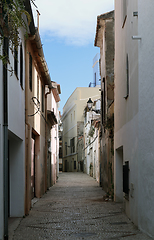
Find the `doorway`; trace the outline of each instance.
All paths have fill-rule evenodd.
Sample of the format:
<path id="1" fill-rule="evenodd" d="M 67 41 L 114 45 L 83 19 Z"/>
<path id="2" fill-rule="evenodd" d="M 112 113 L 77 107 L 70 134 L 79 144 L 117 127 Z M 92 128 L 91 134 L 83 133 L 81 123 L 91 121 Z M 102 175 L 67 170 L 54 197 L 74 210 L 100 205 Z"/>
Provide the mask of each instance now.
<path id="1" fill-rule="evenodd" d="M 32 200 L 35 196 L 35 136 L 32 132 L 31 145 L 31 198 Z"/>
<path id="2" fill-rule="evenodd" d="M 67 160 L 65 160 L 65 172 L 67 172 Z"/>

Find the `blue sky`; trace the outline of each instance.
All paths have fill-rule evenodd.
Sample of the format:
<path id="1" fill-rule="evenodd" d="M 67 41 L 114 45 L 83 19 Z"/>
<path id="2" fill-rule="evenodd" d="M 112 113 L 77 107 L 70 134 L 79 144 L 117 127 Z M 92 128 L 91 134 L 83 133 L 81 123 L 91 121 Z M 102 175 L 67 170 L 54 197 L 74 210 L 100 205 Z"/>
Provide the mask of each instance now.
<path id="1" fill-rule="evenodd" d="M 87 87 L 93 78 L 93 71 L 92 67 L 93 63 L 93 59 L 100 48 L 94 47 L 95 31 L 96 33 L 97 16 L 106 12 L 113 10 L 114 6 L 114 0 L 42 0 L 34 0 L 40 13 L 40 33 L 45 57 L 50 73 L 51 79 L 61 85 L 61 94 L 60 96 L 61 100 L 59 109 L 62 113 L 63 106 L 76 87 Z M 36 13 L 34 13 L 34 19 L 36 23 L 37 16 Z"/>

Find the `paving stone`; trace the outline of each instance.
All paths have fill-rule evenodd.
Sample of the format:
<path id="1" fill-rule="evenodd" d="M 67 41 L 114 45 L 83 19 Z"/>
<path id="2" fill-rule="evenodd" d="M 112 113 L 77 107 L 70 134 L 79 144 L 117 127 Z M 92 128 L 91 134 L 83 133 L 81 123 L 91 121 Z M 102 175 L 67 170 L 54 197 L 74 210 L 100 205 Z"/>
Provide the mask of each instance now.
<path id="1" fill-rule="evenodd" d="M 123 206 L 121 203 L 109 202 L 104 201 L 103 197 L 105 193 L 98 185 L 94 179 L 83 173 L 61 173 L 58 182 L 52 187 L 49 190 L 41 199 L 35 203 L 28 216 L 22 219 L 19 224 L 14 233 L 13 240 L 52 240 L 65 240 L 81 239 L 112 240 L 149 240 L 151 238 L 139 231 L 131 222 L 124 213 Z"/>

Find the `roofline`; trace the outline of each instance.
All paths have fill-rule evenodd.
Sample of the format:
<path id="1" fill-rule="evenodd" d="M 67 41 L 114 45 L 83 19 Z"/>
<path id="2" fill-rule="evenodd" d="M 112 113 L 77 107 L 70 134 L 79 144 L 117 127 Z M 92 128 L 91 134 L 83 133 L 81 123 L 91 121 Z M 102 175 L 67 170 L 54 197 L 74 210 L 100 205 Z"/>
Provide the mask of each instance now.
<path id="1" fill-rule="evenodd" d="M 97 46 L 97 39 L 99 30 L 101 27 L 99 23 L 100 23 L 100 20 L 114 19 L 114 10 L 111 11 L 104 14 L 98 15 L 97 18 L 96 35 L 95 36 L 94 46 L 98 47 Z"/>

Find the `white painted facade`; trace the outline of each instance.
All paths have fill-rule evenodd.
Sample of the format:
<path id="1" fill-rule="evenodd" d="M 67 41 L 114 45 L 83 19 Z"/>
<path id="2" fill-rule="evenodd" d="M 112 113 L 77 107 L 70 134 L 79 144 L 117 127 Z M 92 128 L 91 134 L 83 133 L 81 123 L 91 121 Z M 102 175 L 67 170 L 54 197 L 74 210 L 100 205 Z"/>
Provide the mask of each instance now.
<path id="1" fill-rule="evenodd" d="M 154 191 L 153 187 L 154 183 L 154 174 L 153 176 L 154 164 L 153 158 L 154 154 L 153 141 L 154 136 L 153 119 L 153 104 L 152 100 L 154 96 L 153 82 L 154 70 L 153 64 L 154 60 L 153 49 L 154 49 L 153 38 L 154 32 L 152 31 L 154 23 L 153 12 L 154 3 L 150 1 L 139 1 L 135 0 L 127 1 L 126 8 L 122 8 L 125 1 L 120 0 L 115 2 L 115 137 L 114 141 L 115 159 L 114 173 L 115 199 L 117 201 L 124 201 L 125 209 L 127 215 L 141 230 L 153 237 L 154 237 L 154 220 L 153 216 L 154 208 L 153 202 L 154 196 Z M 124 199 L 123 187 L 122 185 L 123 181 L 122 168 L 127 160 L 129 163 L 129 199 Z M 129 92 L 127 86 L 127 75 L 129 82 Z M 127 55 L 128 57 L 128 65 L 127 62 Z M 125 15 L 126 18 L 124 22 Z"/>
<path id="2" fill-rule="evenodd" d="M 21 88 L 20 81 L 20 47 L 19 45 L 18 58 L 18 79 L 15 74 L 14 69 L 14 57 L 11 51 L 9 49 L 9 56 L 10 64 L 8 64 L 8 69 L 13 69 L 12 76 L 8 70 L 7 72 L 8 94 L 8 141 L 9 139 L 8 148 L 8 165 L 9 169 L 8 176 L 8 185 L 9 197 L 8 201 L 9 211 L 8 213 L 10 217 L 23 217 L 24 213 L 25 201 L 24 202 L 25 192 L 25 98 L 24 83 L 25 77 L 24 54 L 25 44 L 24 37 L 24 33 L 21 29 L 19 35 L 22 46 L 23 68 L 23 85 Z M 4 238 L 4 203 L 3 205 L 4 197 L 3 190 L 4 182 L 4 174 L 3 161 L 4 157 L 3 152 L 4 147 L 3 134 L 3 68 L 2 61 L 0 61 L 0 240 Z"/>
<path id="3" fill-rule="evenodd" d="M 94 111 L 90 111 L 85 113 L 86 115 L 84 123 L 84 137 L 85 141 L 84 152 L 83 157 L 84 155 L 84 172 L 93 177 L 99 182 L 100 172 L 100 165 L 99 150 L 100 152 L 99 143 L 99 138 L 98 129 L 91 123 L 94 121 L 100 121 L 100 114 L 96 114 Z M 91 129 L 92 131 L 93 129 L 93 136 L 90 136 L 89 134 Z"/>
<path id="4" fill-rule="evenodd" d="M 25 50 L 24 32 L 20 31 L 20 35 L 19 35 L 22 46 L 23 62 L 23 86 L 21 86 L 20 81 L 20 45 L 18 48 L 18 76 L 15 76 L 15 71 L 11 77 L 8 71 L 8 128 L 9 150 L 9 180 L 10 204 L 9 202 L 10 207 L 10 211 L 9 213 L 10 217 L 22 217 L 24 214 L 24 208 L 25 186 L 25 90 L 24 92 L 25 87 L 24 83 L 25 83 L 25 53 L 24 48 Z M 10 65 L 14 68 L 14 57 L 10 51 Z"/>
<path id="5" fill-rule="evenodd" d="M 59 114 L 59 110 L 58 110 L 60 98 L 59 96 L 60 92 L 61 94 L 60 85 L 57 84 L 58 88 L 57 86 L 56 89 L 52 89 L 51 93 L 48 95 L 47 100 L 47 109 L 53 112 L 55 117 L 57 121 L 57 124 L 54 124 L 51 129 L 51 157 L 52 175 L 52 184 L 55 184 L 59 174 L 59 134 L 58 123 L 60 118 Z"/>

